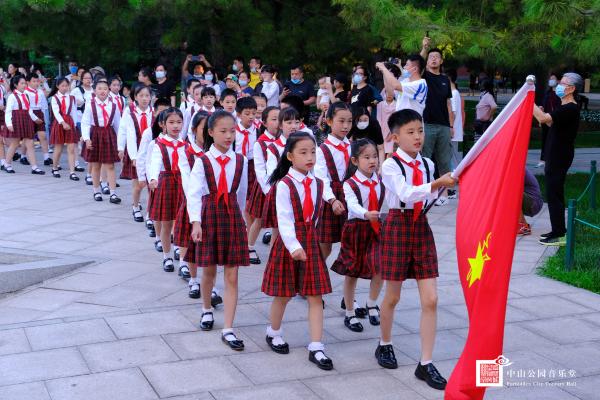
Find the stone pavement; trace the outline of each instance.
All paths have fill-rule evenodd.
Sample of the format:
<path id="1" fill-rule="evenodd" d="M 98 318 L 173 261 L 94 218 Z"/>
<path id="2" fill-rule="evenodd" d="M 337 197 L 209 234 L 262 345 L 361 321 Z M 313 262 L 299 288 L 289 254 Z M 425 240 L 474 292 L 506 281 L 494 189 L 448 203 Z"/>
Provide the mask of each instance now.
<path id="1" fill-rule="evenodd" d="M 419 301 L 415 282 L 406 283 L 395 321 L 394 343 L 401 368 L 384 371 L 373 358 L 379 332 L 366 321 L 364 333 L 352 333 L 344 327 L 340 308 L 342 279 L 332 272 L 333 294 L 326 296 L 324 341 L 336 367 L 332 372 L 321 371 L 307 361 L 308 332 L 305 301 L 296 298 L 289 305 L 284 323 L 285 337 L 293 348 L 288 356 L 271 353 L 264 340 L 270 301 L 260 290 L 264 264 L 240 269 L 240 297 L 235 327 L 247 345 L 245 352 L 235 354 L 221 343 L 222 311 L 217 310 L 215 331 L 207 333 L 199 330 L 200 301 L 187 298 L 187 284 L 175 275 L 162 272 L 161 259 L 142 224 L 133 222 L 129 206 L 128 183 L 122 181 L 123 206 L 93 202 L 91 189 L 81 182 L 30 175 L 28 170 L 17 165 L 17 175 L 0 174 L 0 252 L 91 258 L 95 263 L 0 299 L 0 399 L 55 400 L 78 399 L 109 400 L 175 399 L 180 400 L 223 399 L 442 399 L 443 393 L 430 389 L 412 375 L 419 356 Z M 549 228 L 546 209 L 533 222 L 534 235 L 518 239 L 509 294 L 504 355 L 514 362 L 512 378 L 505 369 L 505 382 L 527 386 L 489 390 L 487 399 L 596 399 L 600 378 L 600 296 L 535 275 L 535 270 L 546 250 L 536 243 L 536 236 Z M 433 208 L 429 214 L 440 260 L 438 332 L 434 357 L 440 371 L 448 377 L 461 351 L 467 332 L 467 315 L 457 273 L 454 241 L 455 199 L 450 206 Z M 368 284 L 360 281 L 357 299 L 364 304 Z M 267 259 L 266 247 L 259 245 L 261 259 Z M 546 371 L 546 378 L 537 376 L 537 370 Z M 217 283 L 222 288 L 222 273 Z"/>

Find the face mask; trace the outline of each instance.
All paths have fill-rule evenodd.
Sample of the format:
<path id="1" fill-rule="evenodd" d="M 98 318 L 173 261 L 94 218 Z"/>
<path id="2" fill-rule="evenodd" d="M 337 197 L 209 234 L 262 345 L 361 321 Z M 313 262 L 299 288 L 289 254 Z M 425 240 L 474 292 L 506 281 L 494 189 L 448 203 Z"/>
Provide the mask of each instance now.
<path id="1" fill-rule="evenodd" d="M 556 87 L 556 91 L 555 89 L 556 94 L 559 98 L 563 98 L 566 94 L 565 93 L 565 89 L 566 89 L 564 85 L 560 84 L 559 83 Z"/>
<path id="2" fill-rule="evenodd" d="M 239 80 L 239 85 L 242 86 L 246 86 L 248 83 L 248 81 L 246 80 Z"/>
<path id="3" fill-rule="evenodd" d="M 76 66 L 73 66 L 69 67 L 69 70 L 71 74 L 76 74 L 78 69 L 78 67 Z"/>
<path id="4" fill-rule="evenodd" d="M 234 65 L 233 63 L 232 70 L 237 72 L 238 71 L 238 67 L 235 63 Z"/>
<path id="5" fill-rule="evenodd" d="M 193 74 L 194 78 L 199 79 L 199 80 L 203 78 L 203 75 L 201 74 L 194 74 L 194 76 Z"/>
<path id="6" fill-rule="evenodd" d="M 357 127 L 359 130 L 363 130 L 367 128 L 369 124 L 369 122 L 367 121 L 361 121 L 357 123 Z"/>
<path id="7" fill-rule="evenodd" d="M 407 79 L 411 77 L 411 72 L 407 70 L 403 70 L 402 74 L 402 78 L 405 79 Z"/>
<path id="8" fill-rule="evenodd" d="M 157 79 L 161 79 L 165 77 L 166 76 L 166 72 L 164 71 L 157 71 L 156 70 L 155 75 Z"/>
<path id="9" fill-rule="evenodd" d="M 557 85 L 557 81 L 554 79 L 550 79 L 548 82 L 548 86 L 553 87 L 555 87 Z"/>
<path id="10" fill-rule="evenodd" d="M 357 74 L 354 74 L 352 80 L 353 84 L 357 85 L 361 83 L 362 81 L 362 76 Z"/>
<path id="11" fill-rule="evenodd" d="M 294 84 L 298 84 L 300 83 L 300 79 L 291 79 L 291 82 Z"/>
<path id="12" fill-rule="evenodd" d="M 205 74 L 204 76 L 204 80 L 206 80 L 212 82 L 213 78 L 213 75 L 209 74 Z"/>
<path id="13" fill-rule="evenodd" d="M 256 68 L 254 67 L 252 67 L 251 70 L 252 73 L 256 73 Z"/>

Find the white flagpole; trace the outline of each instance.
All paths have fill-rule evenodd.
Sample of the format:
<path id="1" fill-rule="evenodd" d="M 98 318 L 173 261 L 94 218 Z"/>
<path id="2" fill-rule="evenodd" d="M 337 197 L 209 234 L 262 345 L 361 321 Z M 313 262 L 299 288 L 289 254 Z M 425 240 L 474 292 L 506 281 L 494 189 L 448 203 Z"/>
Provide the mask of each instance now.
<path id="1" fill-rule="evenodd" d="M 479 155 L 501 129 L 510 116 L 520 105 L 530 91 L 535 91 L 535 76 L 530 75 L 526 78 L 526 82 L 522 87 L 513 97 L 501 112 L 494 120 L 481 137 L 474 145 L 452 173 L 453 178 L 458 178 L 465 168 L 471 164 Z"/>

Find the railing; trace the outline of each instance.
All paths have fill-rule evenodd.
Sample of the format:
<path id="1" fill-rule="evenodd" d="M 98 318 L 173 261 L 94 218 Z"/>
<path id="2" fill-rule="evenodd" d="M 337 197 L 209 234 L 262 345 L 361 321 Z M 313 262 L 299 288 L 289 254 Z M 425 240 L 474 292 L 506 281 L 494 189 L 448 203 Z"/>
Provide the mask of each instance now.
<path id="1" fill-rule="evenodd" d="M 576 222 L 600 231 L 600 227 L 592 224 L 589 222 L 579 218 L 577 218 L 577 203 L 581 201 L 587 193 L 589 197 L 589 207 L 592 211 L 596 209 L 596 176 L 597 170 L 596 161 L 592 159 L 590 167 L 590 177 L 587 186 L 577 199 L 569 199 L 568 204 L 567 229 L 566 240 L 565 265 L 567 270 L 571 270 L 575 256 L 575 244 Z"/>

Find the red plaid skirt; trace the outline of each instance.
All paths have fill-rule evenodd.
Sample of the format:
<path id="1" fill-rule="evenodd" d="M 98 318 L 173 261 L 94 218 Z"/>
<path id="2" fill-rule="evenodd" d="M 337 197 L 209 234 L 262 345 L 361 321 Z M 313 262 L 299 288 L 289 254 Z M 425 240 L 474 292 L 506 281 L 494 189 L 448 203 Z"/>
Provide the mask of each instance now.
<path id="1" fill-rule="evenodd" d="M 189 220 L 189 216 L 187 212 L 187 202 L 184 195 L 182 201 L 178 209 L 175 220 L 173 231 L 173 243 L 177 246 L 187 248 L 191 238 L 192 226 Z"/>
<path id="2" fill-rule="evenodd" d="M 246 226 L 237 202 L 237 192 L 228 193 L 229 209 L 225 206 L 223 198 L 217 202 L 217 193 L 213 192 L 202 198 L 201 224 L 202 228 L 201 255 L 198 265 L 203 266 L 218 265 L 245 266 L 249 265 L 249 255 Z"/>
<path id="3" fill-rule="evenodd" d="M 35 128 L 36 132 L 41 131 L 45 131 L 45 121 L 44 114 L 42 110 L 33 110 L 34 115 L 43 122 L 39 124 L 34 123 Z"/>
<path id="4" fill-rule="evenodd" d="M 190 239 L 187 247 L 187 251 L 183 259 L 185 262 L 199 266 L 202 259 L 202 255 L 201 251 L 202 247 L 202 243 L 200 242 L 197 243 Z"/>
<path id="5" fill-rule="evenodd" d="M 252 217 L 257 218 L 262 218 L 263 213 L 263 209 L 265 201 L 265 196 L 260 185 L 256 179 L 253 186 L 249 189 L 246 207 L 248 212 Z"/>
<path id="6" fill-rule="evenodd" d="M 5 137 L 6 135 L 5 118 L 5 114 L 4 110 L 0 110 L 0 137 Z"/>
<path id="7" fill-rule="evenodd" d="M 421 214 L 413 225 L 413 210 L 390 209 L 389 213 L 382 226 L 380 253 L 380 267 L 382 280 L 401 281 L 408 279 L 423 279 L 439 277 L 437 256 L 434 238 L 425 215 Z"/>
<path id="8" fill-rule="evenodd" d="M 269 296 L 286 297 L 292 297 L 298 294 L 303 296 L 328 294 L 332 291 L 328 270 L 321 253 L 316 232 L 313 227 L 302 222 L 296 222 L 295 227 L 297 238 L 307 254 L 307 262 L 294 261 L 284 244 L 280 235 L 275 239 L 263 277 L 261 290 Z"/>
<path id="9" fill-rule="evenodd" d="M 125 179 L 129 180 L 136 179 L 137 181 L 137 170 L 129 156 L 126 148 L 125 147 L 123 159 L 123 164 L 120 176 L 121 179 Z"/>
<path id="10" fill-rule="evenodd" d="M 262 221 L 262 228 L 277 228 L 278 226 L 276 211 L 276 184 L 270 187 L 269 193 L 265 197 L 263 206 Z"/>
<path id="11" fill-rule="evenodd" d="M 116 134 L 112 126 L 104 127 L 92 126 L 90 132 L 92 145 L 92 149 L 87 148 L 84 144 L 84 150 L 82 150 L 82 154 L 86 162 L 97 162 L 107 164 L 113 164 L 120 161 L 118 155 Z"/>
<path id="12" fill-rule="evenodd" d="M 10 138 L 29 139 L 33 139 L 35 134 L 35 125 L 29 114 L 27 110 L 12 110 L 12 124 L 13 130 L 12 132 L 6 128 L 5 137 Z"/>
<path id="13" fill-rule="evenodd" d="M 248 161 L 247 167 L 248 171 L 248 185 L 247 187 L 251 189 L 254 185 L 256 181 L 256 175 L 254 167 L 254 161 L 253 159 Z"/>
<path id="14" fill-rule="evenodd" d="M 324 202 L 323 207 L 323 211 L 319 221 L 318 232 L 319 230 L 319 243 L 337 243 L 341 241 L 342 231 L 345 222 L 347 218 L 347 211 L 340 215 L 335 215 L 330 204 L 328 202 Z M 331 187 L 334 195 L 346 208 L 345 198 L 343 190 L 343 183 L 331 181 Z"/>
<path id="15" fill-rule="evenodd" d="M 341 246 L 339 254 L 331 269 L 339 274 L 355 278 L 370 279 L 378 272 L 379 258 L 379 239 L 375 233 L 369 221 L 357 219 L 353 219 L 346 222 L 343 228 Z"/>
<path id="16" fill-rule="evenodd" d="M 146 187 L 148 191 L 147 210 L 150 210 L 152 207 L 154 202 L 155 192 L 155 191 L 150 190 L 148 186 L 146 186 Z M 148 182 L 146 179 L 146 183 L 148 184 Z"/>
<path id="17" fill-rule="evenodd" d="M 152 206 L 149 211 L 150 219 L 154 221 L 175 221 L 179 205 L 181 202 L 181 196 L 183 195 L 181 185 L 181 177 L 179 172 L 161 171 L 158 180 L 158 186 L 155 190 Z"/>
<path id="18" fill-rule="evenodd" d="M 71 116 L 64 116 L 64 121 L 72 128 L 69 130 L 65 130 L 62 125 L 58 123 L 56 119 L 52 122 L 50 138 L 50 144 L 61 144 L 78 143 L 80 139 L 80 136 L 72 119 Z"/>

